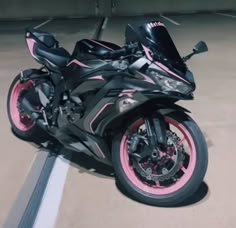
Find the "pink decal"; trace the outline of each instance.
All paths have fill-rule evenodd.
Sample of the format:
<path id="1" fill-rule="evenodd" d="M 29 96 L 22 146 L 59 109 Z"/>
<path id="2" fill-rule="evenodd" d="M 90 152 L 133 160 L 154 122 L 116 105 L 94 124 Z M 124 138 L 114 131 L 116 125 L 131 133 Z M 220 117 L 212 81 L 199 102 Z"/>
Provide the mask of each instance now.
<path id="1" fill-rule="evenodd" d="M 154 63 L 162 69 L 169 73 L 170 74 L 189 84 L 189 82 L 188 81 L 184 79 L 180 76 L 173 72 L 167 67 L 161 63 L 156 61 Z M 150 54 L 150 49 L 146 47 L 143 45 L 142 45 L 147 58 L 151 61 L 153 61 L 153 59 Z"/>
<path id="2" fill-rule="evenodd" d="M 93 42 L 101 46 L 102 46 L 107 49 L 112 50 L 113 50 L 113 49 L 101 43 L 94 40 L 90 40 Z"/>
<path id="3" fill-rule="evenodd" d="M 161 26 L 165 27 L 165 24 L 161 22 L 155 22 L 155 26 Z"/>
<path id="4" fill-rule="evenodd" d="M 149 50 L 146 46 L 142 45 L 143 48 L 147 58 L 151 61 L 153 61 L 153 57 L 152 59 L 150 52 L 150 48 Z"/>
<path id="5" fill-rule="evenodd" d="M 160 63 L 156 61 L 155 64 L 157 65 L 164 70 L 174 76 L 185 82 L 189 84 L 189 82 L 178 75 L 173 72 L 167 67 L 161 63 Z"/>
<path id="6" fill-rule="evenodd" d="M 146 75 L 141 73 L 142 72 L 138 72 L 140 75 L 144 77 L 144 81 L 148 82 L 152 84 L 156 84 L 151 78 Z"/>
<path id="7" fill-rule="evenodd" d="M 27 38 L 26 40 L 29 50 L 31 54 L 34 58 L 38 58 L 34 55 L 34 46 L 36 42 L 36 41 L 30 38 Z"/>
<path id="8" fill-rule="evenodd" d="M 95 143 L 96 146 L 98 150 L 102 157 L 103 158 L 105 158 L 105 155 L 104 154 L 97 143 Z"/>
<path id="9" fill-rule="evenodd" d="M 103 76 L 101 75 L 97 75 L 99 76 L 94 76 L 88 79 L 93 80 L 104 80 Z"/>
<path id="10" fill-rule="evenodd" d="M 125 96 L 125 95 L 129 97 L 133 97 L 133 93 L 136 91 L 133 89 L 125 89 L 127 90 L 122 90 L 122 92 L 117 96 L 120 97 Z"/>
<path id="11" fill-rule="evenodd" d="M 149 28 L 149 29 L 155 27 L 161 26 L 165 27 L 164 23 L 160 22 L 152 22 L 147 25 Z"/>
<path id="12" fill-rule="evenodd" d="M 197 159 L 197 153 L 195 143 L 191 135 L 187 129 L 181 124 L 175 120 L 169 117 L 165 117 L 165 121 L 176 127 L 179 131 L 183 133 L 184 137 L 187 139 L 190 150 L 190 159 L 187 168 L 182 168 L 184 175 L 178 180 L 170 186 L 161 186 L 158 181 L 155 186 L 150 186 L 141 181 L 136 174 L 131 164 L 130 166 L 128 151 L 128 145 L 127 141 L 128 141 L 129 134 L 136 131 L 138 127 L 144 123 L 142 119 L 140 119 L 133 123 L 133 125 L 129 128 L 129 132 L 127 131 L 124 135 L 121 141 L 120 146 L 120 158 L 123 170 L 130 181 L 138 188 L 147 193 L 162 195 L 170 194 L 175 192 L 182 188 L 190 179 L 194 171 L 196 165 Z"/>
<path id="13" fill-rule="evenodd" d="M 79 66 L 87 68 L 91 68 L 91 67 L 84 64 L 76 59 L 73 59 L 72 61 L 67 64 L 67 66 L 69 66 L 74 63 L 75 64 L 79 65 Z"/>
<path id="14" fill-rule="evenodd" d="M 114 103 L 108 103 L 104 105 L 100 110 L 94 117 L 91 121 L 90 124 L 90 130 L 93 134 L 94 132 L 93 128 L 92 130 L 92 125 L 95 120 L 106 107 L 113 104 Z"/>

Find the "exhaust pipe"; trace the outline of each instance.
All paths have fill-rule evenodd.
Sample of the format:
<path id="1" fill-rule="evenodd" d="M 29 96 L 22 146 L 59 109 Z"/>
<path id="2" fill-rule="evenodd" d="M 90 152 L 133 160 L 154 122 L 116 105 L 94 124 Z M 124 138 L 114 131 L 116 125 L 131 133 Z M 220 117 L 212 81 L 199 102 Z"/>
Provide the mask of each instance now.
<path id="1" fill-rule="evenodd" d="M 43 119 L 41 119 L 39 113 L 36 112 L 38 111 L 34 109 L 34 108 L 28 100 L 28 99 L 24 97 L 21 102 L 21 106 L 26 114 L 34 121 L 35 121 L 37 125 L 41 128 L 46 131 L 48 131 L 48 129 L 47 125 Z"/>

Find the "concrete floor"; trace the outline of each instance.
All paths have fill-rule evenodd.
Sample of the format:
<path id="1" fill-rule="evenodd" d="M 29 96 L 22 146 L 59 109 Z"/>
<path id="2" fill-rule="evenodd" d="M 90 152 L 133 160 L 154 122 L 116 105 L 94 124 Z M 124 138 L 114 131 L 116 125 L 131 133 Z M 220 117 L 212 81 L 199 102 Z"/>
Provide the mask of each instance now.
<path id="1" fill-rule="evenodd" d="M 213 14 L 204 14 L 200 15 L 190 15 L 168 16 L 173 20 L 179 23 L 179 26 L 163 19 L 177 47 L 182 55 L 189 53 L 196 42 L 203 40 L 207 42 L 210 52 L 195 57 L 189 61 L 189 68 L 194 72 L 197 85 L 195 101 L 179 103 L 192 111 L 192 117 L 196 120 L 206 136 L 209 148 L 209 165 L 205 180 L 197 194 L 182 207 L 174 208 L 162 208 L 146 206 L 133 201 L 119 191 L 115 184 L 112 171 L 106 167 L 82 156 L 74 156 L 66 183 L 62 201 L 58 216 L 56 227 L 61 228 L 69 227 L 74 228 L 134 227 L 157 226 L 172 228 L 205 227 L 234 228 L 236 224 L 235 214 L 236 208 L 236 187 L 233 174 L 236 161 L 236 156 L 233 149 L 236 135 L 234 128 L 236 124 L 234 120 L 236 109 L 234 100 L 236 96 L 235 86 L 236 82 L 235 72 L 236 46 L 235 42 L 236 32 L 236 18 L 232 18 Z M 24 38 L 20 32 L 7 32 L 8 25 L 0 37 L 0 48 L 1 52 L 0 61 L 0 108 L 1 134 L 2 156 L 0 163 L 0 183 L 4 183 L 0 189 L 0 226 L 10 207 L 25 176 L 36 151 L 34 147 L 18 140 L 10 133 L 5 111 L 5 105 L 6 93 L 10 82 L 16 73 L 20 70 L 35 64 L 22 42 Z M 62 42 L 71 50 L 76 40 L 93 35 L 97 21 L 84 20 L 83 22 L 73 20 L 71 27 L 69 21 L 53 21 L 42 28 L 54 32 Z M 103 34 L 102 39 L 113 41 L 119 44 L 123 43 L 125 25 L 132 20 L 161 19 L 155 16 L 138 18 L 134 17 L 114 18 L 109 19 L 107 26 Z M 76 29 L 77 21 L 79 25 Z"/>
<path id="2" fill-rule="evenodd" d="M 17 196 L 35 158 L 38 150 L 35 146 L 17 139 L 11 132 L 6 110 L 6 102 L 8 89 L 13 79 L 21 70 L 33 67 L 40 67 L 31 56 L 25 44 L 24 29 L 29 26 L 36 26 L 44 21 L 36 21 L 32 22 L 26 21 L 21 21 L 19 22 L 0 22 L 0 111 L 0 121 L 1 125 L 0 132 L 1 157 L 0 162 L 0 181 L 1 185 L 0 190 L 0 227 L 1 227 L 11 207 Z M 72 51 L 76 41 L 83 38 L 92 38 L 101 19 L 71 19 L 73 20 L 53 21 L 49 24 L 44 26 L 43 30 L 53 32 L 57 38 L 70 52 Z"/>
<path id="3" fill-rule="evenodd" d="M 1 185 L 0 190 L 0 227 L 8 213 L 8 212 L 16 197 L 28 172 L 30 171 L 30 167 L 35 157 L 37 150 L 34 146 L 16 139 L 12 134 L 10 130 L 7 118 L 6 107 L 7 92 L 11 82 L 18 72 L 26 67 L 35 66 L 34 61 L 30 57 L 24 45 L 24 38 L 22 29 L 30 23 L 28 22 L 0 22 L 0 95 L 0 121 L 1 125 L 0 132 L 1 157 L 0 162 L 0 181 Z M 35 25 L 42 22 L 38 21 L 30 24 Z"/>

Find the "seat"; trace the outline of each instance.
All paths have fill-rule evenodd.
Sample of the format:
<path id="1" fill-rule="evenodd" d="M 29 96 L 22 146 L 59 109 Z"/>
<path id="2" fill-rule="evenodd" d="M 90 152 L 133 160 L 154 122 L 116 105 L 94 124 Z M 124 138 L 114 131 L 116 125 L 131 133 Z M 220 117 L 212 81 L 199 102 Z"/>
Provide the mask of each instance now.
<path id="1" fill-rule="evenodd" d="M 31 29 L 33 28 L 29 29 L 28 28 L 28 32 L 30 32 L 36 39 L 37 40 L 43 44 L 47 47 L 49 48 L 53 48 L 54 46 L 54 48 L 58 47 L 59 42 L 57 41 L 53 35 L 47 32 L 42 31 L 37 29 Z"/>
<path id="2" fill-rule="evenodd" d="M 65 67 L 68 63 L 70 59 L 70 54 L 63 48 L 62 47 L 58 48 L 51 48 L 49 49 L 39 45 L 37 49 L 36 47 L 36 54 L 40 57 L 42 57 L 48 60 L 55 65 L 59 67 Z"/>
<path id="3" fill-rule="evenodd" d="M 41 59 L 41 58 L 46 59 L 46 61 L 58 67 L 62 67 L 66 66 L 69 61 L 71 57 L 71 56 L 68 51 L 61 47 L 59 47 L 59 43 L 52 34 L 36 29 L 27 29 L 26 32 L 30 34 L 30 38 L 31 36 L 36 42 L 35 52 L 37 56 Z"/>

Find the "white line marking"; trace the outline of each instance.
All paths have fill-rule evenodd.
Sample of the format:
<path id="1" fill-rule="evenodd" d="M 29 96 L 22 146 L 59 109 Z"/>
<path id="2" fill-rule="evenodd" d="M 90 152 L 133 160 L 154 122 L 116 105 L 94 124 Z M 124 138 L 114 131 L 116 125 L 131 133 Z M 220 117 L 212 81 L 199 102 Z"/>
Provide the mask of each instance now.
<path id="1" fill-rule="evenodd" d="M 104 30 L 106 29 L 109 18 L 107 16 L 104 21 L 101 29 Z"/>
<path id="2" fill-rule="evenodd" d="M 221 16 L 231 17 L 232 18 L 236 18 L 236 15 L 234 15 L 223 13 L 214 13 Z"/>
<path id="3" fill-rule="evenodd" d="M 67 175 L 69 168 L 69 160 L 63 158 L 63 156 L 62 156 L 57 157 L 57 158 L 52 171 L 49 178 L 39 210 L 34 224 L 33 228 L 51 228 L 55 227 L 55 225 L 58 213 L 63 195 L 64 187 Z M 68 155 L 69 157 L 72 155 Z"/>
<path id="4" fill-rule="evenodd" d="M 86 18 L 86 16 L 68 16 L 65 18 L 71 19 L 75 19 Z"/>
<path id="5" fill-rule="evenodd" d="M 168 17 L 167 17 L 162 14 L 160 14 L 160 18 L 161 17 L 174 24 L 178 26 L 180 26 L 180 23 L 177 22 Z"/>
<path id="6" fill-rule="evenodd" d="M 49 19 L 34 27 L 34 29 L 37 29 L 45 25 L 53 20 L 53 18 L 51 18 Z"/>

